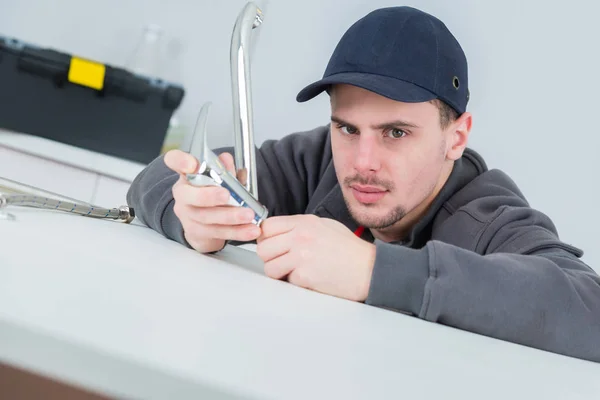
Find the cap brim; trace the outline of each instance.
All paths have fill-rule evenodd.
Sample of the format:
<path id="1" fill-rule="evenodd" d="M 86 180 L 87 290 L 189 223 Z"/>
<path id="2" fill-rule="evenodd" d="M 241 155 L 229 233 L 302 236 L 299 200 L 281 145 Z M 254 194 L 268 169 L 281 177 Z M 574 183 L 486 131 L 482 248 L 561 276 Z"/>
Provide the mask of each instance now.
<path id="1" fill-rule="evenodd" d="M 306 87 L 299 92 L 296 98 L 297 102 L 304 102 L 310 100 L 326 90 L 330 85 L 337 84 L 347 84 L 355 86 L 371 91 L 380 95 L 397 101 L 413 103 L 429 101 L 438 97 L 435 94 L 415 84 L 394 78 L 384 76 L 365 73 L 353 72 L 346 72 L 329 76 L 311 84 Z"/>

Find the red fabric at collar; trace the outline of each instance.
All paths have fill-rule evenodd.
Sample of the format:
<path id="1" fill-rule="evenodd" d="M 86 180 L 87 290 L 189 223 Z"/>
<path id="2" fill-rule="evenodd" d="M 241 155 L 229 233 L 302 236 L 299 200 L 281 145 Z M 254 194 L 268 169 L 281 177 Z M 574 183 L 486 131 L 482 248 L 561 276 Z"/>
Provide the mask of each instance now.
<path id="1" fill-rule="evenodd" d="M 360 238 L 361 237 L 363 233 L 365 228 L 362 226 L 361 226 L 357 228 L 354 233 L 356 236 Z"/>

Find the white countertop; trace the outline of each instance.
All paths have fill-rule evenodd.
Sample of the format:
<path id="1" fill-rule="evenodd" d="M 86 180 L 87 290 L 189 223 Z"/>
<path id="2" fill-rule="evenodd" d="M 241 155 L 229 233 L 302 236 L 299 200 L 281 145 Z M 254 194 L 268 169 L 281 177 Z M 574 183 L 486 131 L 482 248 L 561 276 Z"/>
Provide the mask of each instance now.
<path id="1" fill-rule="evenodd" d="M 130 182 L 137 176 L 146 165 L 128 160 L 96 152 L 59 142 L 37 136 L 0 129 L 0 145 L 30 154 L 49 159 L 79 168 L 95 172 L 118 179 Z"/>
<path id="2" fill-rule="evenodd" d="M 130 225 L 58 212 L 14 207 L 7 209 L 16 216 L 16 221 L 0 220 L 0 360 L 121 398 L 158 398 L 363 399 L 367 398 L 474 399 L 592 399 L 600 394 L 600 364 L 562 356 L 454 329 L 397 313 L 308 291 L 264 276 L 257 254 L 238 248 L 228 248 L 217 256 L 202 255 L 180 245 L 137 223 Z"/>

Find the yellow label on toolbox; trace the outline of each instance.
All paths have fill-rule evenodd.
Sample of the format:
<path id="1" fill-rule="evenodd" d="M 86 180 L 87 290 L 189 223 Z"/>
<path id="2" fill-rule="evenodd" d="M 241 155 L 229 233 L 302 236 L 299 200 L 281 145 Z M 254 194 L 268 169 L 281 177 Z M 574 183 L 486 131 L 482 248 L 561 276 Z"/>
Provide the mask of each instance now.
<path id="1" fill-rule="evenodd" d="M 72 56 L 68 76 L 68 80 L 73 83 L 89 87 L 95 89 L 100 90 L 103 88 L 106 69 L 105 65 L 103 64 L 75 57 Z"/>

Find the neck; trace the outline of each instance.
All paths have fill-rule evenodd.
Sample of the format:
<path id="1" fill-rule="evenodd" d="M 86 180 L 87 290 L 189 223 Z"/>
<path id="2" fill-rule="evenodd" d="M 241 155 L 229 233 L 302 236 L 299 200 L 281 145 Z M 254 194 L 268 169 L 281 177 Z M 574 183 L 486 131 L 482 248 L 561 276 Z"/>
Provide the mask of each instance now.
<path id="1" fill-rule="evenodd" d="M 392 226 L 382 229 L 372 229 L 370 230 L 374 238 L 378 239 L 385 242 L 395 242 L 405 240 L 418 221 L 426 214 L 434 200 L 436 198 L 447 181 L 453 169 L 453 162 L 450 162 L 443 167 L 440 178 L 427 198 L 426 198 L 397 222 Z"/>

